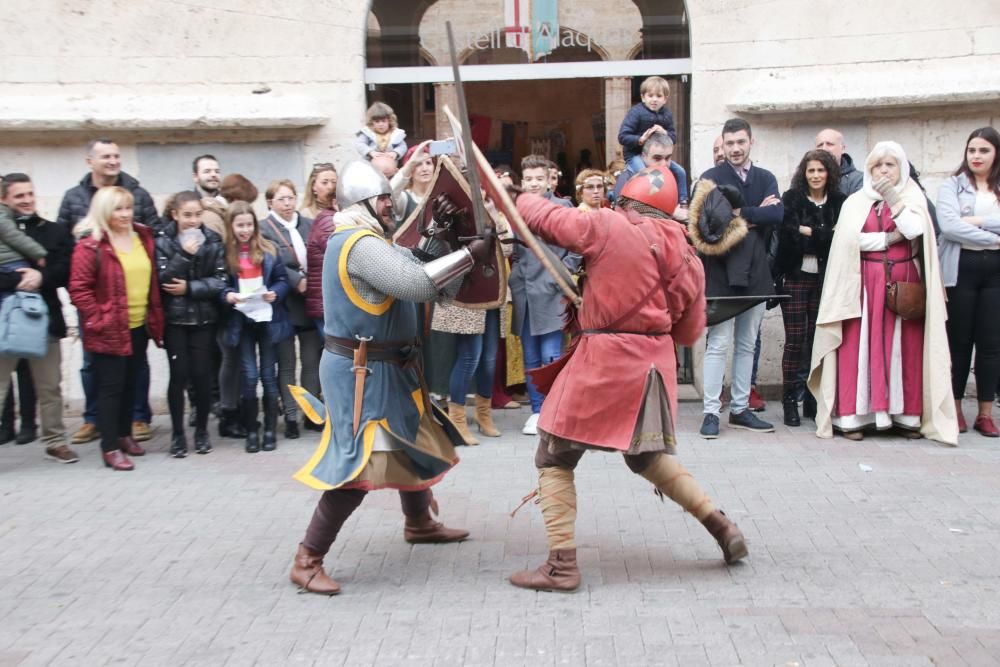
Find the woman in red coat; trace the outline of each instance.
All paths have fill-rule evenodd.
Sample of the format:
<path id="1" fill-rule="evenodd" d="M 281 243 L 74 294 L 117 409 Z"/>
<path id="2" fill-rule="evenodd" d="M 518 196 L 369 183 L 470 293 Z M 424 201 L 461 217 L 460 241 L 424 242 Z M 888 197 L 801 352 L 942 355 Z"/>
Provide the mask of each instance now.
<path id="1" fill-rule="evenodd" d="M 677 205 L 676 187 L 668 170 L 652 167 L 637 174 L 623 189 L 617 204 L 625 213 L 604 208 L 589 212 L 559 207 L 531 194 L 518 197 L 517 208 L 530 229 L 545 241 L 581 255 L 587 270 L 579 316 L 580 334 L 573 351 L 547 393 L 538 424 L 540 439 L 534 462 L 539 471 L 539 499 L 550 548 L 548 561 L 537 569 L 514 573 L 510 580 L 515 586 L 543 590 L 574 590 L 580 583 L 575 544 L 576 494 L 573 470 L 586 450 L 621 452 L 628 467 L 697 518 L 719 543 L 728 564 L 748 554 L 742 534 L 713 503 L 677 458 L 674 426 L 677 406 L 675 344 L 692 345 L 706 325 L 704 268 L 685 238 L 683 226 L 667 218 Z"/>
<path id="2" fill-rule="evenodd" d="M 132 470 L 134 466 L 128 456 L 144 456 L 145 452 L 131 436 L 132 406 L 137 374 L 150 338 L 162 347 L 164 320 L 160 299 L 160 291 L 154 266 L 154 235 L 150 228 L 133 221 L 133 195 L 121 187 L 104 187 L 93 196 L 87 217 L 75 227 L 74 232 L 80 238 L 74 250 L 68 289 L 73 304 L 78 308 L 85 349 L 93 354 L 94 373 L 98 383 L 98 425 L 101 435 L 102 455 L 106 466 L 118 471 Z"/>

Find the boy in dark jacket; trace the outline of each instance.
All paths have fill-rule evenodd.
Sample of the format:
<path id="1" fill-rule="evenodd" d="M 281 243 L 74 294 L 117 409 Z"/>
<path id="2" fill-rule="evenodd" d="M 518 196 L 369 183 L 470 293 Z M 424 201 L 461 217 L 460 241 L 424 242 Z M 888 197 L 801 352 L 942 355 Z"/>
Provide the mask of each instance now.
<path id="1" fill-rule="evenodd" d="M 623 156 L 630 173 L 636 174 L 646 167 L 641 154 L 646 140 L 655 133 L 667 134 L 674 145 L 677 141 L 677 135 L 672 114 L 666 105 L 669 97 L 669 87 L 666 80 L 658 76 L 652 76 L 644 80 L 640 87 L 641 102 L 631 107 L 620 127 L 618 139 L 623 148 Z M 686 188 L 687 178 L 686 172 L 678 163 L 673 162 L 668 166 L 678 184 L 684 184 L 684 193 L 679 202 L 682 206 L 687 204 Z"/>

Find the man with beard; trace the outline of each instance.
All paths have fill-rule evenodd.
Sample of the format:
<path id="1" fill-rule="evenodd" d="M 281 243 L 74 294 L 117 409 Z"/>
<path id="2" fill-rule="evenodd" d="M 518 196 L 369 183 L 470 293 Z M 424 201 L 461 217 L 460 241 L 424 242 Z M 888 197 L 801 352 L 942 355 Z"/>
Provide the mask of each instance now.
<path id="1" fill-rule="evenodd" d="M 193 179 L 195 190 L 203 197 L 214 198 L 226 206 L 226 200 L 220 196 L 221 170 L 218 160 L 212 154 L 205 154 L 195 158 L 193 162 Z"/>
<path id="2" fill-rule="evenodd" d="M 460 436 L 431 405 L 419 365 L 417 303 L 435 300 L 446 290 L 455 289 L 477 262 L 486 261 L 494 251 L 491 235 L 444 255 L 428 245 L 414 252 L 392 244 L 391 188 L 387 179 L 370 162 L 350 162 L 340 174 L 337 199 L 340 207 L 324 258 L 323 287 L 325 347 L 320 364 L 320 379 L 325 406 L 298 388 L 293 390 L 307 416 L 315 422 L 327 421 L 317 452 L 295 478 L 323 492 L 294 560 L 289 579 L 304 591 L 330 595 L 340 593 L 340 586 L 323 571 L 323 560 L 343 524 L 371 490 L 386 488 L 398 489 L 405 518 L 404 539 L 411 543 L 442 543 L 466 540 L 469 531 L 448 528 L 431 517 L 438 510 L 430 489 L 458 462 L 452 443 L 461 443 Z M 433 204 L 437 221 L 457 213 L 449 201 L 436 200 Z"/>
<path id="3" fill-rule="evenodd" d="M 668 219 L 677 205 L 677 190 L 671 174 L 665 167 L 648 167 L 631 179 L 623 189 L 618 204 L 622 211 L 563 209 L 530 194 L 517 196 L 516 204 L 527 225 L 539 238 L 581 254 L 587 270 L 579 316 L 580 335 L 550 389 L 538 423 L 540 437 L 534 460 L 539 474 L 538 495 L 549 544 L 549 559 L 538 568 L 514 573 L 509 580 L 515 586 L 539 590 L 573 591 L 581 584 L 575 545 L 576 498 L 574 468 L 587 450 L 621 452 L 629 469 L 650 481 L 660 495 L 669 497 L 700 521 L 718 542 L 728 564 L 747 556 L 745 541 L 738 528 L 718 509 L 676 457 L 675 425 L 677 402 L 675 343 L 691 346 L 706 326 L 703 267 L 686 240 L 683 226 Z"/>

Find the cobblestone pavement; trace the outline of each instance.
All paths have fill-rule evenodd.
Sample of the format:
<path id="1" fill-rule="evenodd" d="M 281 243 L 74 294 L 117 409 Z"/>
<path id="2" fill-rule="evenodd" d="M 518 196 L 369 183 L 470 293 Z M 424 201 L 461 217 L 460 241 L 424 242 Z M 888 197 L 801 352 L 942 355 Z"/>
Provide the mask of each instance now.
<path id="1" fill-rule="evenodd" d="M 326 560 L 345 592 L 334 599 L 298 594 L 286 579 L 291 560 L 317 497 L 290 477 L 311 452 L 317 434 L 281 444 L 277 452 L 245 455 L 236 440 L 216 440 L 212 455 L 168 459 L 168 419 L 156 417 L 156 437 L 133 473 L 113 473 L 100 466 L 97 443 L 80 446 L 81 462 L 65 467 L 43 460 L 41 444 L 0 446 L 0 665 L 555 665 L 1000 665 L 1000 443 L 971 433 L 954 450 L 890 437 L 871 437 L 860 443 L 817 439 L 808 430 L 779 427 L 774 435 L 727 431 L 715 442 L 698 439 L 700 404 L 683 404 L 680 422 L 680 457 L 748 536 L 750 558 L 728 569 L 710 535 L 674 505 L 662 502 L 613 455 L 588 454 L 578 468 L 579 516 L 577 540 L 585 585 L 573 595 L 534 593 L 513 588 L 505 581 L 511 571 L 539 563 L 547 551 L 540 513 L 530 504 L 511 519 L 510 512 L 534 485 L 533 440 L 519 434 L 524 410 L 498 416 L 506 436 L 460 452 L 463 461 L 436 490 L 446 523 L 471 529 L 473 539 L 460 545 L 410 546 L 403 541 L 398 499 L 391 491 L 371 494 L 349 522 Z M 766 415 L 780 425 L 777 403 Z"/>

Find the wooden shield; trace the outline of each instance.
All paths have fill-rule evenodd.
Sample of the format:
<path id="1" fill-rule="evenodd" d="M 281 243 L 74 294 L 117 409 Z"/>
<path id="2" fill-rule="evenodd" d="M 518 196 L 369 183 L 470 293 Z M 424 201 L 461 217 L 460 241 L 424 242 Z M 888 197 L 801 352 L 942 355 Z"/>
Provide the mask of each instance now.
<path id="1" fill-rule="evenodd" d="M 542 265 L 555 280 L 563 294 L 577 306 L 583 302 L 569 271 L 558 257 L 554 256 L 548 248 L 538 240 L 525 223 L 503 185 L 499 180 L 490 164 L 476 145 L 473 143 L 466 148 L 472 152 L 466 157 L 478 167 L 483 189 L 499 211 L 504 215 L 517 237 L 538 259 Z M 443 109 L 457 138 L 461 136 L 461 126 L 446 104 Z"/>
<path id="2" fill-rule="evenodd" d="M 394 242 L 403 247 L 416 248 L 422 238 L 419 228 L 430 223 L 433 216 L 433 207 L 431 203 L 439 194 L 446 194 L 457 207 L 469 209 L 470 213 L 468 217 L 449 239 L 449 244 L 457 249 L 458 245 L 454 238 L 458 236 L 474 236 L 477 232 L 471 212 L 473 208 L 468 183 L 453 162 L 446 156 L 439 156 L 429 194 L 417 208 L 397 229 L 393 237 Z M 456 305 L 472 309 L 492 309 L 502 306 L 506 301 L 508 273 L 507 264 L 498 242 L 494 249 L 494 255 L 488 264 L 478 265 L 465 277 L 454 301 Z M 483 224 L 496 227 L 494 221 L 490 219 Z"/>

